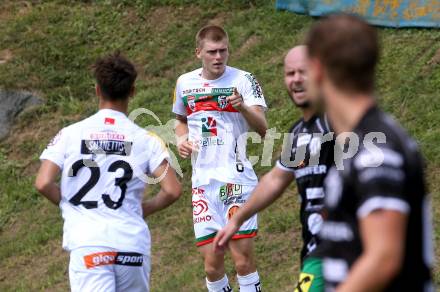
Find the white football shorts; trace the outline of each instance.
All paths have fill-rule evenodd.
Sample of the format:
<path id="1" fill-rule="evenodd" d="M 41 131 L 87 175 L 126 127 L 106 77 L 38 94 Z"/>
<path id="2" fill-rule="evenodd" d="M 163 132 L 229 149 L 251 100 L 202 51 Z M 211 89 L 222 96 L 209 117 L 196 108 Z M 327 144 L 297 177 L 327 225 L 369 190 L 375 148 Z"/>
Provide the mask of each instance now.
<path id="1" fill-rule="evenodd" d="M 247 186 L 243 185 L 226 183 L 216 181 L 212 181 L 209 185 L 202 186 L 192 189 L 193 221 L 196 240 L 196 245 L 201 246 L 212 242 L 217 232 L 226 225 L 228 221 L 241 206 L 247 201 L 255 186 Z M 249 238 L 256 237 L 258 228 L 257 223 L 257 216 L 256 214 L 242 224 L 239 230 L 231 239 Z"/>
<path id="2" fill-rule="evenodd" d="M 142 292 L 149 292 L 150 264 L 150 255 L 145 255 L 129 252 L 120 252 L 110 248 L 104 247 L 84 247 L 75 249 L 70 252 L 69 275 L 70 283 L 72 292 L 115 292 L 119 291 Z"/>

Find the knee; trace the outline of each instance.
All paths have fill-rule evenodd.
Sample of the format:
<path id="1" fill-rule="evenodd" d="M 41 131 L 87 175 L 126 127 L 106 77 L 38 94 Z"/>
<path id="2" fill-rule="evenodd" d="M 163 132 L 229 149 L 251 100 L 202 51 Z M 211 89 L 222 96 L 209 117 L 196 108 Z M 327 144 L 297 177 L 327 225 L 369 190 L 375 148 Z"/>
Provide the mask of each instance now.
<path id="1" fill-rule="evenodd" d="M 253 259 L 250 257 L 240 257 L 235 260 L 235 268 L 238 275 L 247 275 L 253 272 L 255 272 L 256 268 Z"/>
<path id="2" fill-rule="evenodd" d="M 218 266 L 210 265 L 205 264 L 205 271 L 207 278 L 211 280 L 212 281 L 217 280 L 223 277 L 225 273 L 223 268 L 222 266 Z"/>

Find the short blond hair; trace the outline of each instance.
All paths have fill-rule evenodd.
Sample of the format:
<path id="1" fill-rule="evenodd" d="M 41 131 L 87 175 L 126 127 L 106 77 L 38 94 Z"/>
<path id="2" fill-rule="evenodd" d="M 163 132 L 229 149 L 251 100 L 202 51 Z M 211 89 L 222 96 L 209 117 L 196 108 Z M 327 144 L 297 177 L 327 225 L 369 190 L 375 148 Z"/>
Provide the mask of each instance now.
<path id="1" fill-rule="evenodd" d="M 208 41 L 218 42 L 224 40 L 224 39 L 229 40 L 228 35 L 225 30 L 221 27 L 216 25 L 207 25 L 209 26 L 202 27 L 198 32 L 196 35 L 196 44 L 197 48 L 201 48 L 204 40 L 210 40 Z"/>

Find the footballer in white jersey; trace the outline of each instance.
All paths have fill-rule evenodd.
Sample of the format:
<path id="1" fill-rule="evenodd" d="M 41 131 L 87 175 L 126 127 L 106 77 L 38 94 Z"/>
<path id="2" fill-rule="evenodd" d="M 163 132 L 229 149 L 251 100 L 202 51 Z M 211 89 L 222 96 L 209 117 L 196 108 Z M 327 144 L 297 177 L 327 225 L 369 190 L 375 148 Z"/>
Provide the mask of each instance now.
<path id="1" fill-rule="evenodd" d="M 180 186 L 174 172 L 168 164 L 169 155 L 163 142 L 155 135 L 137 126 L 126 115 L 129 98 L 133 94 L 136 71 L 129 61 L 118 53 L 101 59 L 95 64 L 95 75 L 97 79 L 97 94 L 100 99 L 100 109 L 95 115 L 62 129 L 49 144 L 40 157 L 42 164 L 36 179 L 36 186 L 39 191 L 60 207 L 64 221 L 63 232 L 63 248 L 70 252 L 69 276 L 72 291 L 149 291 L 150 252 L 151 244 L 150 233 L 144 217 L 167 206 L 176 200 L 180 194 Z M 161 190 L 157 196 L 146 202 L 142 203 L 146 183 L 160 177 Z M 61 188 L 55 184 L 56 175 L 61 172 Z"/>
<path id="2" fill-rule="evenodd" d="M 246 144 L 249 130 L 255 130 L 259 135 L 264 137 L 267 127 L 265 116 L 266 104 L 260 85 L 252 74 L 226 65 L 228 57 L 228 38 L 226 32 L 220 27 L 212 25 L 200 29 L 196 38 L 197 44 L 196 53 L 203 64 L 202 68 L 182 75 L 178 78 L 175 90 L 173 110 L 177 117 L 176 134 L 178 138 L 178 153 L 184 158 L 191 156 L 192 164 L 192 183 L 193 219 L 196 243 L 204 258 L 207 287 L 209 291 L 232 291 L 224 270 L 224 254 L 213 253 L 212 242 L 216 234 L 248 199 L 258 181 L 251 164 L 246 155 Z M 262 291 L 253 256 L 253 238 L 257 233 L 257 215 L 244 222 L 233 238 L 234 240 L 229 246 L 236 270 L 241 292 Z"/>

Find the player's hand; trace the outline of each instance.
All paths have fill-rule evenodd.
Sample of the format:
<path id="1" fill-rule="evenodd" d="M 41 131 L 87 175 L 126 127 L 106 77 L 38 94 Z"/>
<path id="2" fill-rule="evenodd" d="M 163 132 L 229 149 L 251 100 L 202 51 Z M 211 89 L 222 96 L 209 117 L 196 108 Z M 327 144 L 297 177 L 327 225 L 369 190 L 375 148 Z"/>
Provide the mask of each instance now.
<path id="1" fill-rule="evenodd" d="M 238 92 L 236 88 L 234 87 L 233 93 L 232 95 L 227 97 L 227 100 L 235 109 L 240 110 L 244 108 L 244 101 L 242 95 Z"/>
<path id="2" fill-rule="evenodd" d="M 236 220 L 230 220 L 225 227 L 218 232 L 217 233 L 215 238 L 214 239 L 213 243 L 214 251 L 217 252 L 223 251 L 225 250 L 227 246 L 229 241 L 238 230 L 240 226 L 234 221 Z"/>
<path id="3" fill-rule="evenodd" d="M 189 157 L 192 153 L 192 152 L 197 150 L 195 144 L 194 144 L 190 141 L 187 140 L 183 141 L 177 145 L 178 152 L 181 157 L 185 159 L 185 158 Z"/>

